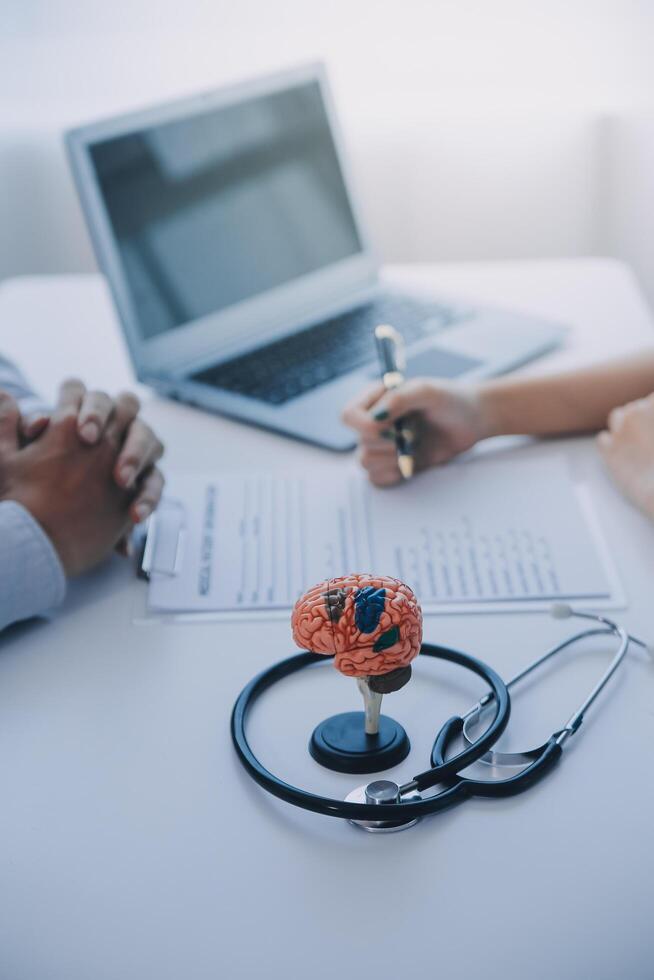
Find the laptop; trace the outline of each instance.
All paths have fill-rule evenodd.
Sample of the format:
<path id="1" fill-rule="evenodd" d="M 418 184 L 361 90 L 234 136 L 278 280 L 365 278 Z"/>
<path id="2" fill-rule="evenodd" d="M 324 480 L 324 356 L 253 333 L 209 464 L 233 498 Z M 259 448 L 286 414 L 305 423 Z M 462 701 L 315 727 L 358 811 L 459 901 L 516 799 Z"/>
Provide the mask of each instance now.
<path id="1" fill-rule="evenodd" d="M 379 268 L 360 211 L 323 66 L 311 65 L 75 129 L 65 134 L 69 157 L 98 261 L 109 283 L 138 379 L 164 395 L 335 450 L 352 449 L 355 437 L 339 420 L 343 405 L 378 374 L 372 330 L 380 323 L 390 323 L 405 336 L 409 375 L 472 379 L 502 373 L 558 345 L 563 332 L 561 326 L 518 313 L 463 305 L 441 297 L 393 290 L 380 281 Z"/>

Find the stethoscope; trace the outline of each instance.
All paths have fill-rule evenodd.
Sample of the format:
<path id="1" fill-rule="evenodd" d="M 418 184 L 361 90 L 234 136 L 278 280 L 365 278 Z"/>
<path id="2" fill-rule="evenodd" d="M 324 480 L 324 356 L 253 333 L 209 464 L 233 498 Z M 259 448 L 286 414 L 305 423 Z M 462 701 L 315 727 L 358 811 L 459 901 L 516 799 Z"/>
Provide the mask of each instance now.
<path id="1" fill-rule="evenodd" d="M 287 658 L 264 671 L 247 684 L 234 705 L 231 722 L 232 739 L 240 761 L 253 779 L 269 793 L 295 806 L 319 813 L 344 819 L 370 832 L 388 832 L 406 829 L 423 817 L 443 810 L 471 797 L 507 797 L 522 792 L 543 778 L 558 762 L 568 739 L 578 731 L 588 711 L 624 659 L 631 642 L 647 650 L 647 645 L 604 616 L 576 610 L 565 604 L 556 604 L 551 611 L 555 618 L 575 617 L 596 623 L 554 646 L 518 673 L 507 683 L 490 667 L 471 655 L 447 648 L 423 643 L 420 655 L 453 662 L 477 674 L 488 684 L 489 691 L 463 715 L 450 718 L 438 732 L 432 750 L 429 768 L 402 785 L 386 779 L 375 780 L 354 790 L 343 800 L 320 796 L 285 782 L 265 768 L 251 748 L 246 735 L 246 722 L 250 710 L 261 695 L 276 683 L 299 670 L 325 660 L 323 654 L 303 653 Z M 492 748 L 507 727 L 511 708 L 510 690 L 556 655 L 585 639 L 596 635 L 613 635 L 619 643 L 611 662 L 589 694 L 560 730 L 556 731 L 539 747 L 520 752 L 498 752 Z M 479 779 L 460 774 L 477 761 L 495 767 L 522 767 L 520 771 L 505 778 Z M 493 716 L 484 731 L 475 737 L 475 728 L 489 711 Z M 455 755 L 449 756 L 454 741 L 461 737 L 465 747 Z M 443 787 L 435 794 L 423 798 L 423 792 L 437 786 Z"/>

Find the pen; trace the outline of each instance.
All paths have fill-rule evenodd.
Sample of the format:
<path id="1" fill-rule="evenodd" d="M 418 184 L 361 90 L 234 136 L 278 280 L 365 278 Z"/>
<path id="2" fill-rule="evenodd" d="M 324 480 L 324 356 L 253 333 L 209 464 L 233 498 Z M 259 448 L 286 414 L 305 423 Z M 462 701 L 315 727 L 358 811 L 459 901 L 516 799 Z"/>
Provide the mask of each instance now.
<path id="1" fill-rule="evenodd" d="M 387 391 L 397 388 L 404 382 L 405 360 L 403 337 L 396 329 L 389 325 L 380 325 L 375 328 L 374 335 L 382 373 L 382 381 Z M 398 465 L 402 476 L 406 481 L 412 477 L 414 470 L 413 445 L 414 438 L 411 429 L 404 419 L 398 419 L 393 423 Z"/>

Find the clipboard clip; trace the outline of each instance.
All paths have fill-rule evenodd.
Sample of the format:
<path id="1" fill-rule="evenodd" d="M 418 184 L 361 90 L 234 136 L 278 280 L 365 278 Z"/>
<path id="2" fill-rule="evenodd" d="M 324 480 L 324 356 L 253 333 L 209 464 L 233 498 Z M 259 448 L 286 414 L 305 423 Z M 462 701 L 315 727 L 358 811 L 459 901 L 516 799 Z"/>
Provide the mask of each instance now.
<path id="1" fill-rule="evenodd" d="M 149 581 L 153 574 L 171 577 L 178 575 L 181 568 L 187 531 L 185 506 L 179 501 L 168 498 L 163 501 L 157 511 L 151 515 L 147 522 L 135 529 L 133 540 L 137 576 Z"/>

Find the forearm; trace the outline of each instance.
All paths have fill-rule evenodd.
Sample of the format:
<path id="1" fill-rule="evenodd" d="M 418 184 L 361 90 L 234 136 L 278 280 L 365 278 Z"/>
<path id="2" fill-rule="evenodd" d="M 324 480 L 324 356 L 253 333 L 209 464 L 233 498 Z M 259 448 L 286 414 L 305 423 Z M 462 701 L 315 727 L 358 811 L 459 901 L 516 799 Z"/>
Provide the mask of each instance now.
<path id="1" fill-rule="evenodd" d="M 606 363 L 583 370 L 535 378 L 508 377 L 487 382 L 480 386 L 479 395 L 486 436 L 516 434 L 551 435 L 569 432 L 595 431 L 605 427 L 609 412 L 614 408 L 654 392 L 654 351 L 649 350 L 617 362 Z"/>

